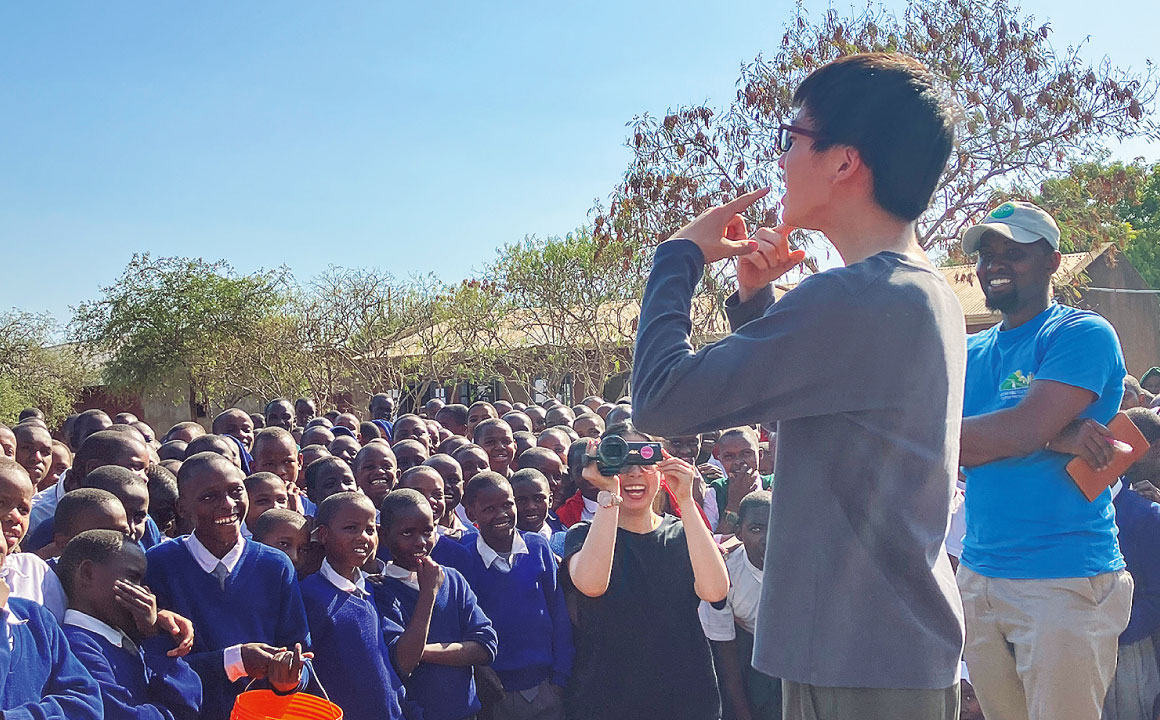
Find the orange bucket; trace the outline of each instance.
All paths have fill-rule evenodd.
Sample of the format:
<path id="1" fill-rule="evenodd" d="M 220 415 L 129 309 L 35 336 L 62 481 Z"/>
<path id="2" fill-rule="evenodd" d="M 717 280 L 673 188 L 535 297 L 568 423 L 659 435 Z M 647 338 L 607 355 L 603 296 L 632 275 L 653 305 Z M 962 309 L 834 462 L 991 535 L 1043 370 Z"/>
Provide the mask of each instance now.
<path id="1" fill-rule="evenodd" d="M 342 720 L 343 712 L 337 705 L 316 696 L 305 693 L 296 693 L 289 695 L 278 695 L 269 689 L 245 691 L 237 697 L 230 716 L 231 720 Z"/>

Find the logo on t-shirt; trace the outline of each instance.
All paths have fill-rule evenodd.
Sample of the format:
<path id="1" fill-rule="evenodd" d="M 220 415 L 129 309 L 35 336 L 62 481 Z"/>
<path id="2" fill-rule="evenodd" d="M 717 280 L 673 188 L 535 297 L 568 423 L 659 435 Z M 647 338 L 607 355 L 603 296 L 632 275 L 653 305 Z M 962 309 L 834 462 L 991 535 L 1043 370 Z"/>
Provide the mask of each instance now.
<path id="1" fill-rule="evenodd" d="M 999 392 L 1001 397 L 1005 400 L 1020 397 L 1025 394 L 1031 383 L 1034 378 L 1033 374 L 1024 375 L 1021 370 L 1017 370 L 1004 379 L 999 386 Z"/>

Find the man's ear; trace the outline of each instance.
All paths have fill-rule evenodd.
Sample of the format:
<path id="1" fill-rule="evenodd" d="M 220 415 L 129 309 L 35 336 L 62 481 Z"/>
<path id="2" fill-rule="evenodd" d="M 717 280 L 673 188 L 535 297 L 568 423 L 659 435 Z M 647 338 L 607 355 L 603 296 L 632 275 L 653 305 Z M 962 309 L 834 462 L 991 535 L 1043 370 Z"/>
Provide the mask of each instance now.
<path id="1" fill-rule="evenodd" d="M 84 589 L 89 587 L 93 584 L 94 570 L 95 565 L 92 560 L 84 560 L 76 567 L 74 578 L 74 586 L 78 589 Z"/>
<path id="2" fill-rule="evenodd" d="M 1056 273 L 1060 268 L 1062 255 L 1058 250 L 1053 250 L 1049 265 L 1052 274 Z"/>
<path id="3" fill-rule="evenodd" d="M 845 182 L 855 177 L 864 170 L 868 170 L 861 158 L 860 152 L 852 146 L 838 146 L 828 151 L 834 153 L 834 182 Z"/>
<path id="4" fill-rule="evenodd" d="M 329 528 L 325 525 L 319 525 L 314 530 L 314 539 L 318 541 L 321 544 L 325 546 L 329 535 Z"/>

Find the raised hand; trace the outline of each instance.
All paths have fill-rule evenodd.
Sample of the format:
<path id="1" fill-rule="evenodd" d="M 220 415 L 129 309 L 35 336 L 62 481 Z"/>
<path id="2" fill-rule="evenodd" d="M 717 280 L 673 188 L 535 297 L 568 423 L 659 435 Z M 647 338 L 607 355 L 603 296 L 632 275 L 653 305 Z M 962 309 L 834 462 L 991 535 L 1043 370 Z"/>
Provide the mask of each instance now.
<path id="1" fill-rule="evenodd" d="M 435 594 L 444 582 L 445 575 L 442 567 L 428 556 L 418 559 L 417 578 L 420 592 L 428 592 Z"/>
<path id="2" fill-rule="evenodd" d="M 672 235 L 670 239 L 683 238 L 694 242 L 702 252 L 706 264 L 711 264 L 725 258 L 748 254 L 758 249 L 758 243 L 748 238 L 746 223 L 740 214 L 769 192 L 768 187 L 743 195 L 725 204 L 711 208 L 705 211 Z"/>
<path id="3" fill-rule="evenodd" d="M 793 227 L 786 225 L 780 225 L 774 228 L 760 228 L 752 235 L 752 240 L 756 242 L 756 248 L 751 252 L 738 258 L 737 275 L 740 299 L 745 301 L 762 288 L 781 277 L 804 260 L 806 253 L 802 250 L 790 250 L 788 237 Z"/>
<path id="4" fill-rule="evenodd" d="M 135 623 L 139 638 L 144 638 L 156 635 L 158 631 L 157 627 L 158 613 L 156 599 L 147 589 L 122 579 L 115 581 L 113 590 L 115 602 L 130 613 Z"/>
<path id="5" fill-rule="evenodd" d="M 305 660 L 313 657 L 313 653 L 304 653 L 300 642 L 293 649 L 276 653 L 268 666 L 266 678 L 274 688 L 281 692 L 289 692 L 297 688 L 301 681 L 301 675 Z"/>
<path id="6" fill-rule="evenodd" d="M 582 472 L 582 477 L 599 490 L 606 490 L 616 495 L 620 495 L 620 476 L 605 476 L 600 472 L 595 458 L 598 441 L 591 438 L 584 440 L 587 444 L 587 455 L 588 459 Z"/>
<path id="7" fill-rule="evenodd" d="M 693 500 L 693 487 L 695 479 L 695 470 L 694 466 L 664 451 L 664 459 L 657 464 L 657 471 L 661 473 L 669 489 L 676 498 L 680 505 Z"/>
<path id="8" fill-rule="evenodd" d="M 156 627 L 159 632 L 170 635 L 176 644 L 175 648 L 166 654 L 170 657 L 181 657 L 187 655 L 192 649 L 195 635 L 192 621 L 169 610 L 158 610 Z"/>

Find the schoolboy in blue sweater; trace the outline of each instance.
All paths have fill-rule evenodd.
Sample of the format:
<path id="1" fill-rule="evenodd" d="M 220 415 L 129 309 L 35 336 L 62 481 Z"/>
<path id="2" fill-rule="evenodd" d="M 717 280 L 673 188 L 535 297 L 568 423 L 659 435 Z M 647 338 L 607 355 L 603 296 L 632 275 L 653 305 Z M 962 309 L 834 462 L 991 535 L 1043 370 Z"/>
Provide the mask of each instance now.
<path id="1" fill-rule="evenodd" d="M 0 641 L 0 716 L 7 720 L 103 720 L 98 684 L 73 653 L 63 632 L 51 613 L 36 602 L 10 596 L 8 585 L 0 580 L 0 626 L 3 637 Z M 7 543 L 0 542 L 0 564 L 7 558 Z M 6 457 L 0 459 L 0 466 L 16 462 Z"/>
<path id="2" fill-rule="evenodd" d="M 442 566 L 454 568 L 462 574 L 471 564 L 470 554 L 456 539 L 443 533 L 447 528 L 438 524 L 446 510 L 444 486 L 442 476 L 435 468 L 425 465 L 420 465 L 404 471 L 398 481 L 398 488 L 405 488 L 417 491 L 426 499 L 436 525 L 436 533 L 429 554 L 432 560 Z M 385 523 L 380 525 L 380 532 L 378 558 L 387 564 L 391 559 L 389 543 L 383 536 Z"/>
<path id="3" fill-rule="evenodd" d="M 564 719 L 563 690 L 570 676 L 574 651 L 571 626 L 561 586 L 558 582 L 556 561 L 546 540 L 537 533 L 517 531 L 517 515 L 512 487 L 507 479 L 495 472 L 483 471 L 472 478 L 465 487 L 464 500 L 468 515 L 479 529 L 465 537 L 463 543 L 471 551 L 474 564 L 466 575 L 481 608 L 492 621 L 499 640 L 499 649 L 492 667 L 502 685 L 504 695 L 490 710 L 493 720 L 518 720 L 523 718 Z"/>
<path id="4" fill-rule="evenodd" d="M 426 720 L 460 720 L 474 716 L 481 708 L 473 680 L 472 665 L 488 665 L 494 660 L 497 647 L 496 634 L 462 574 L 452 568 L 443 568 L 444 580 L 435 593 L 426 643 L 421 649 L 396 645 L 397 668 L 404 677 L 408 696 L 418 704 Z M 398 488 L 387 495 L 381 507 L 382 539 L 387 543 L 392 559 L 384 570 L 382 581 L 372 592 L 380 612 L 397 626 L 410 628 L 412 618 L 421 611 L 420 597 L 424 594 L 417 572 L 428 562 L 435 536 L 435 526 L 429 503 L 415 490 Z M 397 639 L 388 636 L 388 641 L 413 640 L 404 633 L 397 633 Z"/>
<path id="5" fill-rule="evenodd" d="M 146 556 L 137 543 L 120 532 L 108 530 L 89 530 L 79 534 L 69 541 L 56 569 L 69 598 L 69 608 L 64 617 L 64 631 L 73 651 L 98 683 L 106 720 L 196 720 L 201 706 L 202 686 L 197 674 L 183 659 L 167 654 L 174 646 L 170 637 L 158 633 L 156 598 L 141 585 L 146 571 Z"/>
<path id="6" fill-rule="evenodd" d="M 390 658 L 394 645 L 387 646 L 381 618 L 367 587 L 367 575 L 361 568 L 374 557 L 377 544 L 376 510 L 370 499 L 361 493 L 341 492 L 324 499 L 315 516 L 315 531 L 326 555 L 320 570 L 302 581 L 301 588 L 310 629 L 315 671 L 331 700 L 341 707 L 347 720 L 403 719 L 403 683 Z M 396 639 L 402 628 L 390 627 L 389 634 Z M 428 604 L 426 615 L 429 623 L 430 609 Z M 425 639 L 426 625 L 421 630 Z"/>
<path id="7" fill-rule="evenodd" d="M 241 537 L 240 525 L 248 507 L 243 476 L 235 464 L 218 453 L 206 452 L 189 457 L 178 472 L 179 511 L 195 529 L 190 535 L 153 547 L 148 553 L 147 586 L 156 594 L 158 603 L 191 619 L 196 629 L 194 650 L 186 659 L 202 679 L 204 693 L 202 719 L 226 720 L 237 696 L 245 687 L 245 679 L 266 679 L 276 692 L 290 692 L 304 688 L 308 680 L 308 665 L 300 648 L 309 643 L 306 617 L 294 569 L 286 554 Z"/>

